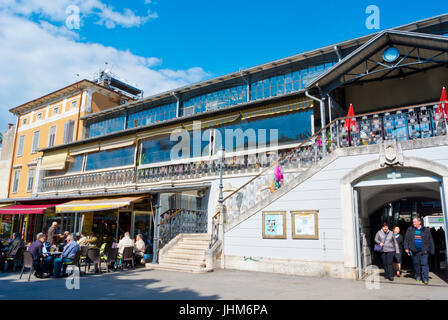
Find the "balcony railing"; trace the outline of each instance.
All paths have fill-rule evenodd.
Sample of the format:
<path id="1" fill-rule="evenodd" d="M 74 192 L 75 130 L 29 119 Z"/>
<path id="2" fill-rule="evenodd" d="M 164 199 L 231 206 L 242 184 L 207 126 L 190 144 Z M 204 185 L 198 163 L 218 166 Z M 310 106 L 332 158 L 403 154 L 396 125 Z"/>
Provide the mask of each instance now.
<path id="1" fill-rule="evenodd" d="M 432 137 L 443 136 L 447 134 L 447 121 L 443 117 L 441 112 L 437 112 L 440 103 L 431 103 L 408 107 L 398 108 L 379 112 L 362 114 L 351 118 L 339 118 L 334 120 L 311 137 L 297 147 L 279 155 L 278 162 L 265 169 L 247 182 L 224 198 L 224 203 L 226 207 L 226 223 L 230 223 L 241 214 L 252 208 L 258 203 L 279 190 L 273 183 L 276 164 L 282 169 L 284 176 L 283 185 L 296 178 L 301 174 L 300 170 L 290 171 L 286 169 L 295 167 L 306 168 L 317 162 L 336 149 L 381 143 L 386 140 L 394 140 L 399 141 L 420 139 Z M 345 125 L 351 119 L 351 126 Z"/>
<path id="2" fill-rule="evenodd" d="M 92 173 L 85 173 L 74 175 L 50 178 L 45 178 L 42 180 L 39 188 L 40 192 L 58 191 L 62 191 L 80 189 L 96 188 L 100 187 L 107 188 L 120 186 L 135 183 L 135 168 L 128 168 L 126 169 L 122 169 Z"/>
<path id="3" fill-rule="evenodd" d="M 238 188 L 239 195 L 244 192 L 245 196 L 232 197 L 233 193 L 227 197 L 227 213 L 232 215 L 230 208 L 238 208 L 234 213 L 247 209 L 271 193 L 274 167 L 278 163 L 283 171 L 285 183 L 295 178 L 305 170 L 324 157 L 326 153 L 339 148 L 349 147 L 380 143 L 385 140 L 411 140 L 444 135 L 447 133 L 447 122 L 435 111 L 439 103 L 433 103 L 416 106 L 393 109 L 381 112 L 364 114 L 355 116 L 356 124 L 348 130 L 345 125 L 347 118 L 340 118 L 336 119 L 295 148 L 281 151 L 277 154 L 267 151 L 257 158 L 253 155 L 247 155 L 226 159 L 223 168 L 223 175 L 244 175 L 257 174 L 243 186 L 244 191 Z M 147 168 L 131 168 L 92 173 L 82 173 L 68 176 L 44 178 L 40 183 L 39 192 L 52 192 L 96 188 L 104 188 L 119 187 L 134 184 L 156 183 L 163 181 L 189 180 L 197 178 L 219 176 L 219 160 L 204 161 Z"/>

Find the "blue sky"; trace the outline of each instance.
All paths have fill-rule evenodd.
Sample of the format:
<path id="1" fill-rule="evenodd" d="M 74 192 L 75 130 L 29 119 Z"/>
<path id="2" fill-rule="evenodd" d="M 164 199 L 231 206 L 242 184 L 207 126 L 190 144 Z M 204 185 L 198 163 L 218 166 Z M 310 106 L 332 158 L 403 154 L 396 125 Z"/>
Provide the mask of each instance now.
<path id="1" fill-rule="evenodd" d="M 367 5 L 377 5 L 380 10 L 380 30 L 385 29 L 445 13 L 446 7 L 441 1 L 406 1 L 405 7 L 401 1 L 364 0 L 336 1 L 300 1 L 284 0 L 268 1 L 230 0 L 224 1 L 202 0 L 181 1 L 177 0 L 136 0 L 132 1 L 109 0 L 0 0 L 0 43 L 6 44 L 0 52 L 0 71 L 3 75 L 0 84 L 3 88 L 0 92 L 0 130 L 4 131 L 7 123 L 16 119 L 6 111 L 13 107 L 83 78 L 90 78 L 107 60 L 115 73 L 143 88 L 146 96 L 187 84 L 320 47 L 372 33 L 377 30 L 368 30 L 365 25 Z M 66 9 L 70 5 L 76 5 L 80 10 L 81 25 L 79 30 L 68 30 L 65 24 L 67 17 Z"/>

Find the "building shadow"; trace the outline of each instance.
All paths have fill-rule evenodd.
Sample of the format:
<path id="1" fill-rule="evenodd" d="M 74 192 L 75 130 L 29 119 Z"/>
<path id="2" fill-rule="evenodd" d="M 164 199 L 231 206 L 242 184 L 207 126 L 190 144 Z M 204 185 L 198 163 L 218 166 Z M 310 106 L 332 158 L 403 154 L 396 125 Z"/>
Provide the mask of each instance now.
<path id="1" fill-rule="evenodd" d="M 151 278 L 151 270 L 144 269 L 126 270 L 100 274 L 88 273 L 79 278 L 79 289 L 68 289 L 65 283 L 70 282 L 69 287 L 76 288 L 76 284 L 72 277 L 66 278 L 58 278 L 38 279 L 31 275 L 31 282 L 28 282 L 28 272 L 25 272 L 21 280 L 19 280 L 19 273 L 0 273 L 0 300 L 216 300 L 220 298 L 218 295 L 203 295 L 189 288 L 174 288 L 166 286 L 156 286 L 161 280 Z M 179 286 L 183 286 L 180 281 Z"/>

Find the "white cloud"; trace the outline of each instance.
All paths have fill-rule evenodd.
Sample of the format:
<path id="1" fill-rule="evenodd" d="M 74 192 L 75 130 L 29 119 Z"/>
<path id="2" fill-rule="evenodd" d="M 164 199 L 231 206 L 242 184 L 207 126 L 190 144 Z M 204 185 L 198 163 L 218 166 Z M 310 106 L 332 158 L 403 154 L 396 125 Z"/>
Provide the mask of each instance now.
<path id="1" fill-rule="evenodd" d="M 0 10 L 7 13 L 29 17 L 35 14 L 41 18 L 48 19 L 54 22 L 63 22 L 67 19 L 68 15 L 66 11 L 69 6 L 76 6 L 79 10 L 79 14 L 81 18 L 95 16 L 99 19 L 95 22 L 104 25 L 108 28 L 113 28 L 118 25 L 125 28 L 138 27 L 144 24 L 151 19 L 154 19 L 158 17 L 157 13 L 147 9 L 146 15 L 140 16 L 136 14 L 130 9 L 126 8 L 121 12 L 117 11 L 111 6 L 104 3 L 100 0 L 0 0 Z"/>
<path id="2" fill-rule="evenodd" d="M 84 78 L 91 79 L 94 73 L 107 61 L 112 72 L 123 78 L 131 81 L 144 90 L 146 96 L 172 89 L 205 79 L 208 75 L 201 67 L 194 67 L 184 70 L 156 69 L 162 65 L 162 60 L 158 58 L 138 56 L 129 51 L 120 50 L 97 43 L 84 43 L 77 41 L 76 35 L 43 21 L 36 23 L 22 17 L 8 15 L 0 12 L 0 42 L 2 46 L 0 52 L 0 110 L 1 114 L 0 129 L 5 130 L 7 122 L 15 122 L 15 117 L 8 112 L 9 109 L 53 91 Z M 80 74 L 79 79 L 75 74 Z"/>

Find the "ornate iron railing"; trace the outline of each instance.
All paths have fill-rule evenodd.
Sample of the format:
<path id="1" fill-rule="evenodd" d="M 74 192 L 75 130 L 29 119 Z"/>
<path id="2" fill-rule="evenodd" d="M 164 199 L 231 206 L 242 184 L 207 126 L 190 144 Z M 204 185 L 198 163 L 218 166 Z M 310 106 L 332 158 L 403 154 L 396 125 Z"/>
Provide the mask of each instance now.
<path id="1" fill-rule="evenodd" d="M 122 186 L 129 184 L 135 183 L 135 176 L 136 168 L 128 168 L 126 169 L 120 169 L 94 173 L 85 173 L 74 175 L 58 177 L 54 177 L 43 178 L 40 184 L 39 190 L 40 192 L 73 190 L 85 188 L 105 187 L 103 188 Z"/>
<path id="2" fill-rule="evenodd" d="M 211 249 L 216 243 L 219 239 L 219 224 L 221 212 L 217 212 L 212 218 L 212 232 L 210 241 L 209 245 L 209 249 Z"/>
<path id="3" fill-rule="evenodd" d="M 399 141 L 419 139 L 447 135 L 447 122 L 437 110 L 439 102 L 431 103 L 392 109 L 383 111 L 363 114 L 352 117 L 343 117 L 335 119 L 322 129 L 295 148 L 279 153 L 278 161 L 261 172 L 224 198 L 224 203 L 226 207 L 226 223 L 230 223 L 242 213 L 252 208 L 259 202 L 277 191 L 278 187 L 273 184 L 275 168 L 277 164 L 282 169 L 284 177 L 283 185 L 293 180 L 303 173 L 307 168 L 318 162 L 335 149 L 381 143 L 386 140 L 395 140 Z M 345 125 L 349 118 L 354 122 L 350 127 Z M 288 170 L 296 167 L 301 170 Z"/>
<path id="4" fill-rule="evenodd" d="M 161 221 L 159 225 L 159 249 L 160 249 L 179 234 L 184 233 L 207 233 L 207 212 L 202 210 L 194 210 L 178 209 L 171 212 L 174 212 Z"/>

